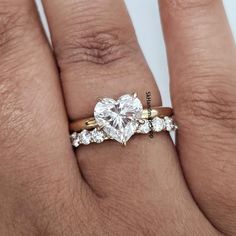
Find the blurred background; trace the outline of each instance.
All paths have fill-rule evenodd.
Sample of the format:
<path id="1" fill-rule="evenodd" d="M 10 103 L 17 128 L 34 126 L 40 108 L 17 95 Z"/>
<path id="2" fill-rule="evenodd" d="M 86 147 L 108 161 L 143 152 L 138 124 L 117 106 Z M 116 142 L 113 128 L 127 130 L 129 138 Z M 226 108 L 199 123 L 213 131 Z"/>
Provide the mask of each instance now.
<path id="1" fill-rule="evenodd" d="M 138 39 L 142 49 L 147 61 L 159 87 L 162 97 L 163 101 L 163 105 L 167 106 L 171 105 L 170 99 L 169 88 L 169 78 L 167 61 L 164 42 L 163 37 L 160 20 L 157 0 L 125 0 L 126 4 L 135 28 Z M 223 0 L 225 8 L 235 39 L 236 39 L 236 0 Z M 47 33 L 49 35 L 46 18 L 45 17 L 41 2 L 41 0 L 36 0 L 43 23 Z"/>

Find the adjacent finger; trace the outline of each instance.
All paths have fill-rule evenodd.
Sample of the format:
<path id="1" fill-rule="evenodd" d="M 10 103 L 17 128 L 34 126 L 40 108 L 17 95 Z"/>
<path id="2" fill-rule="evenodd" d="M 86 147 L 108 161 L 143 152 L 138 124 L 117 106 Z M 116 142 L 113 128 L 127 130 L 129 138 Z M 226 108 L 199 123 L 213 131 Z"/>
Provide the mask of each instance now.
<path id="1" fill-rule="evenodd" d="M 37 225 L 36 221 L 44 212 L 44 207 L 49 204 L 49 200 L 54 194 L 58 195 L 59 189 L 68 194 L 68 187 L 78 183 L 78 169 L 70 146 L 67 121 L 59 84 L 57 72 L 52 55 L 40 23 L 35 6 L 31 0 L 9 0 L 0 2 L 0 151 L 0 199 L 0 207 L 2 216 L 1 220 L 6 219 L 6 225 L 15 224 L 15 228 L 21 225 L 20 219 L 24 220 L 26 226 L 31 227 L 33 222 Z M 61 205 L 58 200 L 57 206 Z M 14 229 L 9 226 L 9 230 Z"/>
<path id="2" fill-rule="evenodd" d="M 140 50 L 129 18 L 123 1 L 103 0 L 71 0 L 67 1 L 45 0 L 44 3 L 52 35 L 52 39 L 61 73 L 62 83 L 67 109 L 71 120 L 91 116 L 98 97 L 106 97 L 117 98 L 121 95 L 128 93 L 137 92 L 143 103 L 146 104 L 145 93 L 151 90 L 152 98 L 152 105 L 161 105 L 160 96 L 151 74 Z M 99 197 L 107 197 L 113 201 L 106 201 L 106 206 L 100 207 L 108 214 L 108 209 L 113 212 L 112 221 L 117 217 L 117 211 L 127 206 L 138 211 L 145 208 L 150 210 L 148 214 L 162 212 L 159 202 L 169 205 L 168 211 L 174 218 L 175 212 L 185 218 L 188 214 L 184 214 L 186 209 L 193 212 L 193 216 L 185 220 L 195 222 L 206 222 L 193 202 L 186 188 L 181 174 L 173 144 L 167 135 L 163 134 L 151 139 L 147 136 L 136 136 L 124 147 L 113 141 L 100 144 L 80 147 L 77 153 L 79 165 L 86 181 Z M 179 194 L 164 199 L 163 196 L 167 196 L 168 189 Z M 179 201 L 174 201 L 180 196 Z M 139 218 L 136 214 L 135 219 Z M 153 224 L 149 227 L 154 228 Z"/>
<path id="3" fill-rule="evenodd" d="M 219 229 L 228 234 L 236 234 L 236 191 L 234 187 L 236 183 L 236 131 L 236 57 L 235 46 L 225 14 L 222 2 L 218 0 L 168 1 L 160 0 L 160 7 L 168 54 L 171 79 L 171 89 L 176 118 L 179 124 L 178 141 L 178 147 L 185 174 L 193 194 L 206 214 Z"/>

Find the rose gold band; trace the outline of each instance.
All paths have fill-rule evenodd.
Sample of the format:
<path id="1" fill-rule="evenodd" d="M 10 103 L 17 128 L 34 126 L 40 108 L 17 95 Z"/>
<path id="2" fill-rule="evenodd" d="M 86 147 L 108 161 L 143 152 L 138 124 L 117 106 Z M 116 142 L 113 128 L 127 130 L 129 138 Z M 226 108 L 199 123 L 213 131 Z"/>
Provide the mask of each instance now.
<path id="1" fill-rule="evenodd" d="M 150 119 L 156 117 L 164 118 L 165 117 L 171 117 L 173 114 L 173 109 L 168 107 L 154 107 L 150 109 L 144 109 L 142 115 L 141 119 Z M 70 131 L 73 131 L 78 132 L 85 129 L 88 130 L 98 127 L 95 119 L 93 118 L 95 117 L 90 117 L 92 118 L 88 118 L 76 120 L 71 122 L 69 126 Z"/>

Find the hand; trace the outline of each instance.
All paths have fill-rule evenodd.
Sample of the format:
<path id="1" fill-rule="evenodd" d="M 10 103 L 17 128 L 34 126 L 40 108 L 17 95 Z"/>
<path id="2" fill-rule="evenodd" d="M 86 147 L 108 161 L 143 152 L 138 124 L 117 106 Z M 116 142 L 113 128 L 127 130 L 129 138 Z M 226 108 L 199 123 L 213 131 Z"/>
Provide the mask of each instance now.
<path id="1" fill-rule="evenodd" d="M 82 146 L 74 153 L 69 138 L 68 121 L 91 116 L 98 97 L 114 97 L 136 91 L 145 104 L 145 91 L 152 91 L 152 106 L 161 105 L 160 95 L 137 42 L 133 28 L 122 0 L 43 0 L 49 23 L 55 57 L 44 35 L 36 9 L 32 0 L 1 0 L 0 5 L 0 211 L 0 235 L 5 236 L 31 235 L 56 236 L 122 235 L 189 236 L 236 235 L 236 57 L 235 44 L 228 25 L 221 0 L 160 0 L 160 7 L 170 67 L 172 100 L 179 129 L 177 140 L 177 152 L 169 136 L 165 133 L 155 135 L 152 139 L 145 135 L 135 135 L 125 147 L 113 141 L 108 141 L 98 145 Z"/>

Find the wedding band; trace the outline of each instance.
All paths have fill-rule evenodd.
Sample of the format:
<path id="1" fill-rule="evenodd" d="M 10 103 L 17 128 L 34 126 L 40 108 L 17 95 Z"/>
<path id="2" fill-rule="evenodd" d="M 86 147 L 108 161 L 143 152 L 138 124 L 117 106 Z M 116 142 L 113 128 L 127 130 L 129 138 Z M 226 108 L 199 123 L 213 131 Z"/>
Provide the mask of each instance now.
<path id="1" fill-rule="evenodd" d="M 72 131 L 71 138 L 72 146 L 77 147 L 82 144 L 87 145 L 91 143 L 101 143 L 106 140 L 110 139 L 115 140 L 125 145 L 132 135 L 136 133 L 146 134 L 151 132 L 171 131 L 175 131 L 177 127 L 172 117 L 173 116 L 173 112 L 172 108 L 164 107 L 157 107 L 144 109 L 140 100 L 138 99 L 136 94 L 131 95 L 127 94 L 120 97 L 117 101 L 110 98 L 104 98 L 99 100 L 94 109 L 94 117 L 79 120 L 71 122 L 70 126 L 70 131 Z"/>

